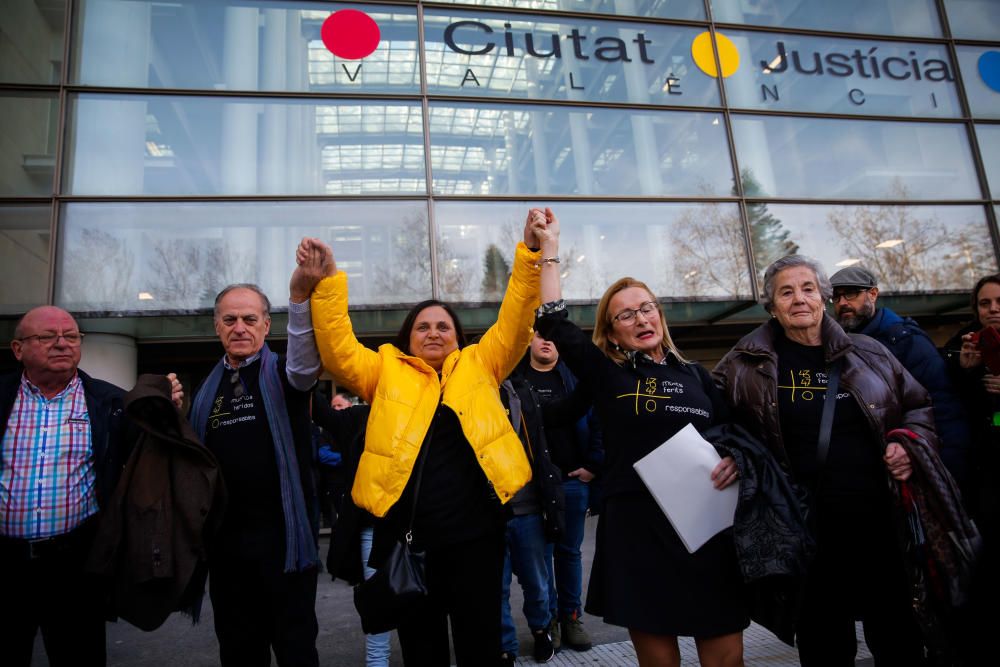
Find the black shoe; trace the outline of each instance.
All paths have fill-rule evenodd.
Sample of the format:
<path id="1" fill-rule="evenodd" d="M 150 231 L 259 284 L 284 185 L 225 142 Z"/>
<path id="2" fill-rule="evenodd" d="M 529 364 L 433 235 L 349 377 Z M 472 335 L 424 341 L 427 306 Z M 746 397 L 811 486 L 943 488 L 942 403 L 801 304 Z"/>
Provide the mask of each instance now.
<path id="1" fill-rule="evenodd" d="M 501 654 L 501 655 L 498 663 L 499 667 L 514 667 L 516 659 L 516 656 L 513 656 L 505 652 Z"/>
<path id="2" fill-rule="evenodd" d="M 531 632 L 534 639 L 534 645 L 533 656 L 536 662 L 541 663 L 545 663 L 552 659 L 555 653 L 552 642 L 551 637 L 548 632 L 547 628 L 536 630 Z"/>

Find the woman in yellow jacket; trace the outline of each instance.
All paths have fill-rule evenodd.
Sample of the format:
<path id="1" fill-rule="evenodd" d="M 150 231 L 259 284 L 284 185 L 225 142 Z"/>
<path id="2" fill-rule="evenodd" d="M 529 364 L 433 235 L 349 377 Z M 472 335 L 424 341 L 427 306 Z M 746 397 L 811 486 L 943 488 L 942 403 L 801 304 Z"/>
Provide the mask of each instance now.
<path id="1" fill-rule="evenodd" d="M 347 313 L 347 275 L 336 270 L 330 250 L 316 241 L 312 252 L 330 253 L 323 272 L 328 275 L 317 284 L 311 296 L 312 321 L 323 365 L 340 384 L 371 404 L 365 446 L 352 490 L 354 504 L 384 519 L 376 528 L 371 560 L 376 567 L 408 529 L 414 502 L 413 548 L 426 551 L 425 571 L 429 594 L 426 602 L 399 625 L 398 632 L 406 665 L 449 665 L 448 622 L 450 616 L 457 664 L 479 667 L 495 664 L 500 654 L 500 599 L 505 519 L 502 507 L 531 477 L 530 466 L 499 399 L 498 386 L 513 369 L 528 347 L 542 272 L 559 270 L 545 249 L 557 246 L 558 222 L 539 209 L 530 210 L 525 224 L 524 241 L 517 246 L 512 274 L 496 321 L 477 344 L 466 345 L 459 318 L 448 305 L 435 300 L 420 303 L 408 313 L 394 343 L 371 350 L 357 342 Z M 425 457 L 418 498 L 413 498 L 413 473 L 419 454 Z M 301 264 L 310 250 L 304 240 L 297 256 Z"/>

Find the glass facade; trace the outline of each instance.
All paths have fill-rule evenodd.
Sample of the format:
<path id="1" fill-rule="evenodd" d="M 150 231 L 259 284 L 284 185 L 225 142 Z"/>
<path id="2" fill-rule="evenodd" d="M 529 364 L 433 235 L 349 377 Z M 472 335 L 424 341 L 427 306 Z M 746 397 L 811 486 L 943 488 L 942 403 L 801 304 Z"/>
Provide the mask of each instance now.
<path id="1" fill-rule="evenodd" d="M 884 292 L 933 299 L 966 291 L 984 273 L 997 270 L 1000 148 L 1000 3 L 983 0 L 473 0 L 334 2 L 295 0 L 27 0 L 5 4 L 0 47 L 0 315 L 12 316 L 45 301 L 88 315 L 88 323 L 132 321 L 138 339 L 175 321 L 204 322 L 217 288 L 230 282 L 258 282 L 281 305 L 298 238 L 315 235 L 333 245 L 339 266 L 348 272 L 361 334 L 383 335 L 409 305 L 432 296 L 464 304 L 484 323 L 498 302 L 527 207 L 549 204 L 563 221 L 564 292 L 579 313 L 589 314 L 606 286 L 625 273 L 646 281 L 666 304 L 672 322 L 698 324 L 754 315 L 759 272 L 775 258 L 796 250 L 819 258 L 830 271 L 859 261 L 883 276 Z M 175 328 L 181 338 L 210 334 L 201 324 Z"/>

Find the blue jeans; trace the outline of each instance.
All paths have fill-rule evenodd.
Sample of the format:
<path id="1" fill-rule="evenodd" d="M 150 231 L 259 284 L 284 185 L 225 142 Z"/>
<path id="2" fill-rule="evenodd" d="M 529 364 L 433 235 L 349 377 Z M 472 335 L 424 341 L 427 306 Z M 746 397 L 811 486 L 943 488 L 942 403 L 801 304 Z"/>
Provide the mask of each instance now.
<path id="1" fill-rule="evenodd" d="M 565 530 L 562 540 L 555 544 L 547 545 L 548 554 L 547 563 L 549 574 L 549 608 L 553 617 L 561 619 L 576 617 L 581 614 L 582 580 L 583 573 L 581 549 L 584 536 L 585 520 L 589 502 L 589 485 L 577 479 L 568 479 L 563 482 L 565 497 Z"/>
<path id="2" fill-rule="evenodd" d="M 550 585 L 546 557 L 547 551 L 541 514 L 537 513 L 512 517 L 506 524 L 506 542 L 501 601 L 502 633 L 501 650 L 515 657 L 518 653 L 518 643 L 516 629 L 511 613 L 510 600 L 510 589 L 512 573 L 516 573 L 523 592 L 523 612 L 531 631 L 547 628 L 550 621 L 548 598 Z"/>
<path id="3" fill-rule="evenodd" d="M 366 635 L 366 667 L 388 667 L 391 649 L 390 640 L 390 632 Z M 376 570 L 368 565 L 372 545 L 373 527 L 369 526 L 361 530 L 361 556 L 364 576 L 366 580 L 375 574 Z"/>

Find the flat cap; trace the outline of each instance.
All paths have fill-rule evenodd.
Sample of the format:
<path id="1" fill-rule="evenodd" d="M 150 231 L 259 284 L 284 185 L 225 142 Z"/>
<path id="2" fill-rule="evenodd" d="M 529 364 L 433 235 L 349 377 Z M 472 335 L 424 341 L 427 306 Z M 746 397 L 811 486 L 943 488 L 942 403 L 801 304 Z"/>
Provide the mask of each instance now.
<path id="1" fill-rule="evenodd" d="M 878 286 L 876 278 L 871 272 L 859 266 L 852 266 L 839 270 L 830 277 L 830 281 L 833 287 L 858 287 L 867 289 Z"/>

